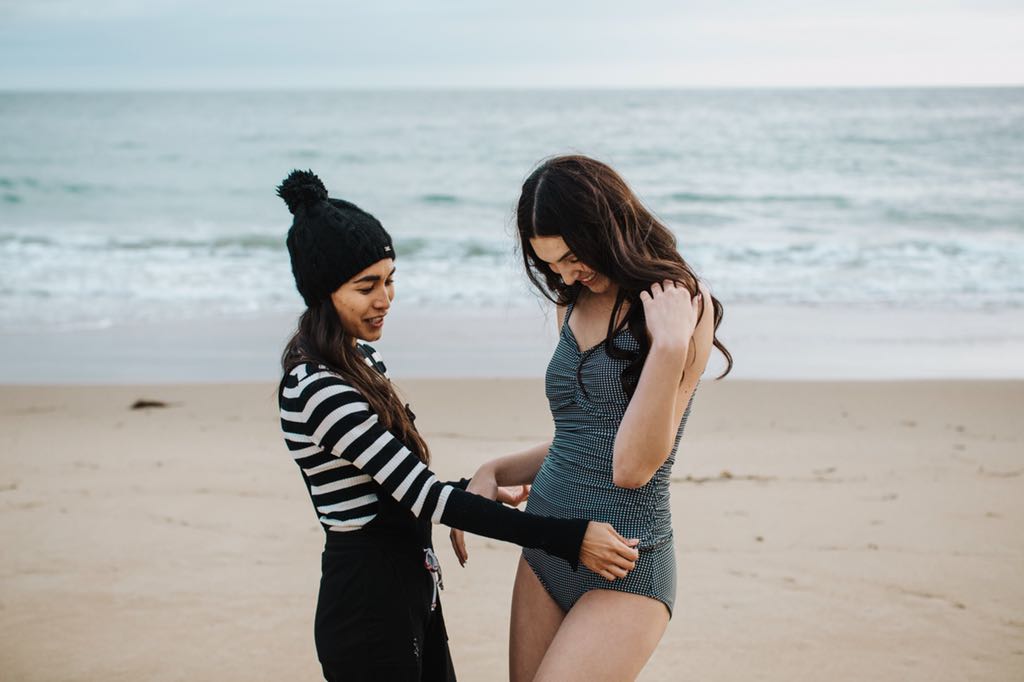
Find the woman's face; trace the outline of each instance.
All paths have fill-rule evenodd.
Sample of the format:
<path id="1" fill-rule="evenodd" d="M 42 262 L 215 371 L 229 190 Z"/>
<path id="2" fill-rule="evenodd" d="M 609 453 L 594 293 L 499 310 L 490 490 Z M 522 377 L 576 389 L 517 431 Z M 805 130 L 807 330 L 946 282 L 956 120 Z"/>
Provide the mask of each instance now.
<path id="1" fill-rule="evenodd" d="M 547 263 L 552 272 L 561 277 L 564 283 L 569 286 L 577 282 L 585 286 L 593 293 L 600 294 L 609 291 L 612 284 L 611 280 L 577 259 L 562 237 L 535 237 L 530 239 L 531 246 L 538 257 Z"/>
<path id="2" fill-rule="evenodd" d="M 356 339 L 368 341 L 377 341 L 382 335 L 384 319 L 394 299 L 394 278 L 395 268 L 393 259 L 382 259 L 354 276 L 331 294 L 331 299 L 345 332 Z"/>

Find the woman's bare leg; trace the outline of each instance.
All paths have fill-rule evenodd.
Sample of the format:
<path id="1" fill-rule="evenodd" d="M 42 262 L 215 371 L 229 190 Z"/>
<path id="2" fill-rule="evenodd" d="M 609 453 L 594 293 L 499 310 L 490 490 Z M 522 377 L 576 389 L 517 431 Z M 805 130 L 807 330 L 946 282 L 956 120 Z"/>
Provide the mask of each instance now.
<path id="1" fill-rule="evenodd" d="M 649 659 L 664 633 L 669 621 L 668 611 L 663 603 L 648 597 L 596 588 L 584 594 L 564 618 L 535 675 L 534 682 L 608 681 L 619 682 L 635 679 Z"/>
<path id="2" fill-rule="evenodd" d="M 540 582 L 526 561 L 520 555 L 513 591 L 510 625 L 509 668 L 510 682 L 531 682 L 565 615 Z"/>

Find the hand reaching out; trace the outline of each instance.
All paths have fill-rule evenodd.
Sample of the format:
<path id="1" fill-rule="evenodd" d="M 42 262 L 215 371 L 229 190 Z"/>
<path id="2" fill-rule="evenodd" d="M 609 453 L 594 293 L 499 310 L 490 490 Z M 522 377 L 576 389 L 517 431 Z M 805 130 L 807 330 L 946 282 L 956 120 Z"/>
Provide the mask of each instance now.
<path id="1" fill-rule="evenodd" d="M 638 545 L 640 540 L 623 538 L 609 523 L 590 521 L 580 551 L 580 563 L 609 581 L 624 577 L 634 569 L 639 556 Z"/>
<path id="2" fill-rule="evenodd" d="M 580 563 L 608 580 L 625 577 L 634 567 L 639 554 L 636 548 L 639 540 L 623 538 L 610 524 L 592 521 L 588 525 L 580 550 Z M 499 501 L 512 506 L 517 506 L 528 498 L 531 486 L 498 487 L 493 475 L 481 470 L 476 473 L 467 488 L 468 492 Z M 450 533 L 450 540 L 461 566 L 465 566 L 468 559 L 464 530 L 452 529 Z"/>

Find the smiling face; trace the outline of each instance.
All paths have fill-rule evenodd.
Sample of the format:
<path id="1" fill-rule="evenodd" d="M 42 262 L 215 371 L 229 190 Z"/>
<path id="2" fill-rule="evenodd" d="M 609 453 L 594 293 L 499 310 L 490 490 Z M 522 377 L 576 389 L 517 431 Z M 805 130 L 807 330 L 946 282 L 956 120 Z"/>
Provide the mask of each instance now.
<path id="1" fill-rule="evenodd" d="M 562 237 L 534 237 L 530 239 L 530 244 L 537 257 L 546 262 L 551 271 L 560 277 L 567 286 L 571 286 L 577 282 L 588 288 L 593 294 L 601 294 L 609 292 L 612 287 L 612 282 L 608 277 L 595 271 L 594 269 L 578 260 Z"/>
<path id="2" fill-rule="evenodd" d="M 395 268 L 393 259 L 382 259 L 354 276 L 331 294 L 331 299 L 345 332 L 355 340 L 376 341 L 382 336 L 384 319 L 394 299 L 394 280 Z"/>

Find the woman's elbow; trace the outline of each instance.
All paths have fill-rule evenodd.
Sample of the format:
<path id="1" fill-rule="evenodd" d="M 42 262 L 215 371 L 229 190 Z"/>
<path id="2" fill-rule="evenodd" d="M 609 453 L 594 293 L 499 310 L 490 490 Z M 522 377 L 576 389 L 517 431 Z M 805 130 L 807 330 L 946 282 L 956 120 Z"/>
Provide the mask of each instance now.
<path id="1" fill-rule="evenodd" d="M 612 477 L 613 483 L 616 487 L 631 489 L 636 489 L 644 486 L 652 479 L 653 472 L 643 471 L 634 466 L 626 466 L 616 462 L 613 465 Z"/>

